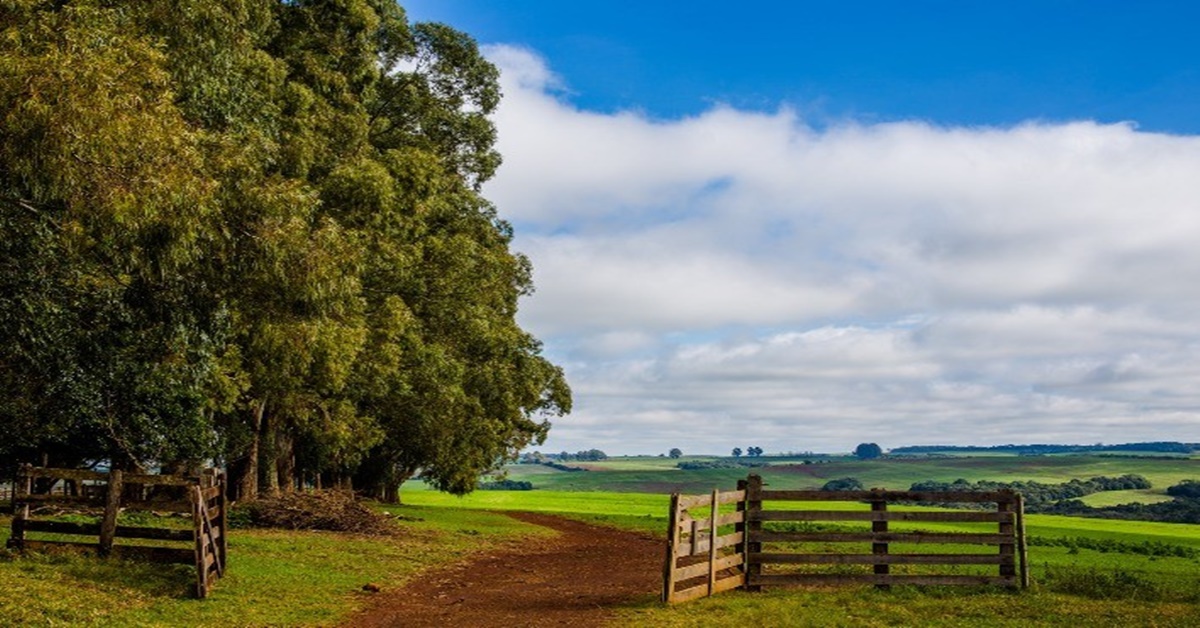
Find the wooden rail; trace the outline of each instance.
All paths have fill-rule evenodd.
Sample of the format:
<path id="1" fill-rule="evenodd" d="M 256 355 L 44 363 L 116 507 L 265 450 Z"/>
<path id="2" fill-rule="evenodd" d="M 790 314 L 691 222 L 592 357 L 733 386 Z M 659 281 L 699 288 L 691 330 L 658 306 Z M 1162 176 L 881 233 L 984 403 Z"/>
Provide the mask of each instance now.
<path id="1" fill-rule="evenodd" d="M 662 599 L 667 602 L 680 602 L 736 588 L 758 591 L 764 586 L 811 584 L 871 584 L 884 589 L 893 585 L 996 585 L 1025 588 L 1029 584 L 1022 497 L 1016 492 L 830 491 L 764 490 L 760 476 L 752 475 L 733 492 L 693 496 L 672 495 Z M 889 506 L 900 502 L 995 504 L 995 510 L 953 511 L 889 511 Z M 792 501 L 821 502 L 856 502 L 864 505 L 859 510 L 814 509 L 808 510 L 780 509 L 777 503 Z M 954 524 L 949 531 L 935 531 L 913 528 L 913 524 Z M 720 526 L 734 524 L 733 534 L 720 535 Z M 735 504 L 735 512 L 720 513 L 720 505 Z M 932 551 L 913 552 L 910 546 L 931 547 Z M 906 525 L 900 529 L 890 528 L 893 522 Z M 703 515 L 689 513 L 689 509 L 704 511 Z"/>
<path id="2" fill-rule="evenodd" d="M 154 562 L 195 564 L 197 573 L 195 594 L 203 599 L 217 578 L 224 575 L 227 551 L 227 510 L 224 474 L 210 468 L 197 477 L 133 474 L 115 470 L 107 473 L 87 470 L 44 468 L 23 465 L 19 470 L 12 500 L 14 515 L 8 547 L 19 550 L 42 550 L 64 547 L 93 551 L 100 555 L 147 560 Z M 118 525 L 118 516 L 124 510 L 191 513 L 193 529 L 176 529 Z M 34 519 L 31 515 L 31 506 L 65 505 L 103 510 L 98 523 L 78 523 Z M 192 547 L 175 547 L 115 544 L 116 539 L 133 539 L 188 542 Z M 97 538 L 96 542 L 31 539 L 26 536 L 29 532 Z M 149 487 L 177 487 L 160 497 L 147 496 Z M 63 490 L 57 494 L 53 489 L 58 482 L 63 482 Z M 44 485 L 40 493 L 35 492 L 39 479 Z"/>

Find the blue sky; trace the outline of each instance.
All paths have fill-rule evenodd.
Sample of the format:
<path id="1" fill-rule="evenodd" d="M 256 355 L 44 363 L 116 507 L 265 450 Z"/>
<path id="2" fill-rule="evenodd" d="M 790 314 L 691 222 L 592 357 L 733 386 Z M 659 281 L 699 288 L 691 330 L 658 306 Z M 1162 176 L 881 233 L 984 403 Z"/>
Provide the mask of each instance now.
<path id="1" fill-rule="evenodd" d="M 571 102 L 595 110 L 637 109 L 662 118 L 700 112 L 718 101 L 752 109 L 772 109 L 787 102 L 818 119 L 852 117 L 864 120 L 925 119 L 941 124 L 1010 124 L 1030 119 L 1061 120 L 1137 121 L 1141 129 L 1177 132 L 1200 132 L 1200 41 L 1193 28 L 1200 20 L 1200 4 L 1184 1 L 1113 2 L 1100 0 L 1017 2 L 926 1 L 824 2 L 675 2 L 592 0 L 549 2 L 538 0 L 426 0 L 405 3 L 413 20 L 443 21 L 470 33 L 482 42 L 519 44 L 539 51 L 569 83 Z"/>
<path id="2" fill-rule="evenodd" d="M 577 398 L 573 415 L 556 421 L 544 451 L 601 448 L 610 453 L 710 452 L 759 445 L 769 452 L 848 451 L 864 440 L 883 445 L 1200 440 L 1200 283 L 1200 120 L 1200 49 L 1189 31 L 1200 11 L 1193 3 L 1031 2 L 690 3 L 570 2 L 431 0 L 405 3 L 412 19 L 442 21 L 472 34 L 501 71 L 505 98 L 494 117 L 505 163 L 483 192 L 518 229 L 514 246 L 532 259 L 537 293 L 521 302 L 520 322 L 545 341 L 547 354 L 564 366 Z"/>

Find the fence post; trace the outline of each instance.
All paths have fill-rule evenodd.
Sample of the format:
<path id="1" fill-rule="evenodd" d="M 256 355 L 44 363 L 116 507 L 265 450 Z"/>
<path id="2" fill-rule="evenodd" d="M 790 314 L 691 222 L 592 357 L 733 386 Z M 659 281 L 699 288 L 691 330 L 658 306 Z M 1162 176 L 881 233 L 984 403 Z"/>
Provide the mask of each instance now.
<path id="1" fill-rule="evenodd" d="M 13 494 L 11 502 L 14 507 L 14 516 L 11 533 L 7 546 L 14 549 L 24 550 L 25 526 L 30 514 L 30 507 L 26 498 L 31 494 L 33 485 L 32 466 L 28 463 L 23 463 L 18 469 L 16 480 L 13 487 Z M 19 503 L 21 504 L 19 508 L 15 507 Z"/>
<path id="2" fill-rule="evenodd" d="M 708 576 L 708 595 L 710 596 L 714 594 L 716 575 L 715 565 L 717 558 L 718 518 L 719 514 L 719 493 L 718 489 L 713 489 L 711 499 L 709 546 L 708 561 L 709 565 Z"/>
<path id="3" fill-rule="evenodd" d="M 220 510 L 216 523 L 214 524 L 219 531 L 218 548 L 218 556 L 221 576 L 224 577 L 224 572 L 227 568 L 227 551 L 228 529 L 227 520 L 228 503 L 226 493 L 227 476 L 223 470 L 216 476 L 217 486 L 221 489 L 218 498 L 218 506 Z"/>
<path id="4" fill-rule="evenodd" d="M 108 555 L 112 549 L 116 532 L 118 513 L 119 515 L 121 497 L 123 490 L 123 472 L 119 469 L 111 469 L 109 475 L 105 511 L 101 524 L 98 545 L 98 553 L 102 556 Z"/>
<path id="5" fill-rule="evenodd" d="M 889 529 L 889 522 L 885 519 L 872 520 L 872 533 L 886 533 Z M 887 501 L 880 497 L 871 501 L 871 511 L 877 513 L 887 513 Z M 889 552 L 889 546 L 887 542 L 873 542 L 872 547 L 872 553 L 877 556 L 886 556 Z M 883 562 L 876 562 L 873 566 L 873 573 L 877 575 L 886 575 L 890 574 L 890 565 Z M 876 588 L 884 590 L 890 589 L 890 585 L 886 584 L 876 584 Z"/>
<path id="6" fill-rule="evenodd" d="M 1028 567 L 1028 559 L 1024 513 L 1023 496 L 1018 492 L 1015 497 L 1016 513 L 1016 529 L 1020 571 L 1019 575 L 1021 588 L 1028 588 L 1030 583 L 1030 577 Z"/>
<path id="7" fill-rule="evenodd" d="M 662 596 L 662 602 L 670 602 L 673 596 L 675 573 L 677 567 L 679 532 L 679 520 L 680 510 L 679 505 L 680 493 L 672 493 L 670 501 L 670 507 L 664 571 L 664 578 Z"/>
<path id="8" fill-rule="evenodd" d="M 202 511 L 204 496 L 203 498 L 202 479 L 198 484 L 190 487 L 189 495 L 192 508 L 194 539 L 194 546 L 196 569 L 196 597 L 203 599 L 207 596 L 208 572 L 205 558 L 207 542 L 205 538 Z"/>
<path id="9" fill-rule="evenodd" d="M 997 511 L 1001 513 L 1009 513 L 1010 517 L 999 521 L 999 533 L 1008 538 L 999 545 L 999 552 L 1001 559 L 999 570 L 1001 577 L 1015 579 L 1016 574 L 1015 555 L 1015 545 L 1013 541 L 1015 526 L 1013 521 L 1015 517 L 1013 496 L 1009 495 L 997 502 Z"/>
<path id="10" fill-rule="evenodd" d="M 756 474 L 750 474 L 747 479 L 746 507 L 747 561 L 749 567 L 746 576 L 747 580 L 746 591 L 762 591 L 762 586 L 756 583 L 756 579 L 761 575 L 762 565 L 752 558 L 756 554 L 760 554 L 762 550 L 762 542 L 749 540 L 751 536 L 762 530 L 762 522 L 759 518 L 762 510 L 762 477 Z"/>
<path id="11" fill-rule="evenodd" d="M 738 548 L 742 553 L 743 560 L 742 569 L 742 589 L 746 589 L 747 585 L 747 576 L 749 569 L 749 559 L 748 542 L 749 538 L 747 530 L 745 511 L 746 512 L 746 492 L 748 484 L 747 480 L 738 480 L 736 490 L 743 493 L 743 497 L 737 501 L 735 507 L 737 512 L 743 513 L 742 521 L 735 523 L 735 533 L 739 533 L 743 536 Z"/>

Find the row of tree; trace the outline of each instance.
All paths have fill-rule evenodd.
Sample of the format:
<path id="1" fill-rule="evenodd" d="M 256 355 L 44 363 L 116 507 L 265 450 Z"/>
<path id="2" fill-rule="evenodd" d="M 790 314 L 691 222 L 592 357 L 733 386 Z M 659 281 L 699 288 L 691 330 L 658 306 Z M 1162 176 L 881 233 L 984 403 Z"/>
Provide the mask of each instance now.
<path id="1" fill-rule="evenodd" d="M 180 0 L 176 2 L 14 0 L 0 4 L 0 329 L 0 462 L 28 460 L 68 466 L 106 461 L 118 467 L 192 466 L 213 460 L 229 464 L 236 497 L 293 486 L 301 479 L 349 483 L 394 500 L 399 484 L 417 471 L 441 490 L 471 491 L 480 475 L 546 435 L 549 417 L 570 411 L 571 395 L 560 369 L 542 357 L 540 343 L 514 322 L 518 299 L 532 291 L 529 260 L 510 250 L 511 230 L 478 191 L 500 163 L 489 115 L 499 101 L 498 73 L 467 35 L 439 24 L 411 24 L 394 0 Z"/>

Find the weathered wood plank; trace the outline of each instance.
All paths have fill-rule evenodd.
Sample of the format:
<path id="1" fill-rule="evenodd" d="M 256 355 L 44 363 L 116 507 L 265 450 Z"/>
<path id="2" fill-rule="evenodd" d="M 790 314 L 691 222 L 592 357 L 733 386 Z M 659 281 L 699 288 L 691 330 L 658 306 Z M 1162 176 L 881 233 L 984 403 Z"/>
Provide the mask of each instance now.
<path id="1" fill-rule="evenodd" d="M 699 506 L 709 505 L 711 499 L 710 495 L 680 495 L 679 500 L 679 507 L 684 510 L 685 510 Z"/>
<path id="2" fill-rule="evenodd" d="M 108 473 L 100 472 L 91 470 L 56 468 L 30 467 L 30 477 L 37 478 L 57 479 L 84 480 L 96 480 L 103 481 L 108 479 Z"/>
<path id="3" fill-rule="evenodd" d="M 934 522 L 973 522 L 996 523 L 1013 520 L 1013 514 L 1005 512 L 950 511 L 945 512 L 937 511 L 838 511 L 816 510 L 796 511 L 764 510 L 759 516 L 760 521 L 866 521 L 870 522 L 889 521 Z"/>
<path id="4" fill-rule="evenodd" d="M 675 603 L 684 602 L 708 596 L 709 592 L 708 583 L 673 592 L 670 602 Z M 743 585 L 744 575 L 740 575 L 727 577 L 716 581 L 712 589 L 714 593 L 722 592 L 738 588 Z"/>
<path id="5" fill-rule="evenodd" d="M 146 486 L 189 486 L 196 485 L 199 480 L 197 477 L 149 474 L 126 474 L 125 478 L 125 482 L 129 484 L 136 484 Z"/>
<path id="6" fill-rule="evenodd" d="M 708 537 L 702 537 L 696 543 L 686 542 L 680 543 L 680 554 L 685 556 L 690 555 L 694 555 L 708 551 L 710 547 Z M 726 535 L 717 537 L 717 549 L 739 544 L 744 541 L 743 534 L 745 533 L 736 532 Z"/>
<path id="7" fill-rule="evenodd" d="M 1013 541 L 1012 535 L 989 533 L 960 533 L 898 532 L 876 533 L 869 532 L 857 533 L 820 533 L 759 531 L 751 533 L 751 541 L 763 543 L 770 542 L 851 542 L 874 543 L 951 543 L 997 545 Z"/>
<path id="8" fill-rule="evenodd" d="M 946 586 L 969 585 L 993 585 L 1016 586 L 1016 579 L 1012 577 L 949 575 L 877 575 L 873 574 L 853 575 L 813 574 L 774 574 L 753 576 L 748 583 L 752 585 L 768 586 L 779 585 L 820 585 L 839 584 L 850 585 L 854 584 L 867 585 L 934 585 Z"/>
<path id="9" fill-rule="evenodd" d="M 891 502 L 903 501 L 926 502 L 970 502 L 974 503 L 1001 502 L 1011 503 L 1015 498 L 1015 493 L 1006 491 L 975 492 L 969 491 L 852 491 L 788 490 L 762 490 L 761 495 L 763 501 L 861 501 L 865 502 L 882 499 Z"/>
<path id="10" fill-rule="evenodd" d="M 1024 505 L 1022 496 L 1019 493 L 1015 504 L 1016 512 L 1016 528 L 1015 532 L 1017 537 L 1017 552 L 1019 556 L 1019 579 L 1022 588 L 1028 588 L 1030 584 L 1030 577 L 1028 567 L 1028 557 L 1024 513 Z"/>
<path id="11" fill-rule="evenodd" d="M 151 562 L 186 564 L 194 563 L 194 553 L 189 549 L 123 545 L 114 545 L 110 550 L 109 556 L 125 559 L 144 560 Z M 25 540 L 26 550 L 45 552 L 66 549 L 91 553 L 99 553 L 98 543 L 65 542 L 55 541 Z"/>
<path id="12" fill-rule="evenodd" d="M 675 582 L 681 582 L 693 578 L 709 574 L 709 562 L 705 561 L 697 564 L 684 567 L 678 567 L 675 573 Z M 720 571 L 725 569 L 742 565 L 744 561 L 744 557 L 740 554 L 734 554 L 725 556 L 718 557 L 712 564 L 715 571 Z"/>
<path id="13" fill-rule="evenodd" d="M 999 565 L 1005 558 L 996 554 L 890 554 L 886 555 L 864 554 L 803 554 L 781 553 L 760 553 L 750 555 L 749 559 L 752 564 L 913 564 L 958 565 L 976 564 L 985 565 Z"/>

